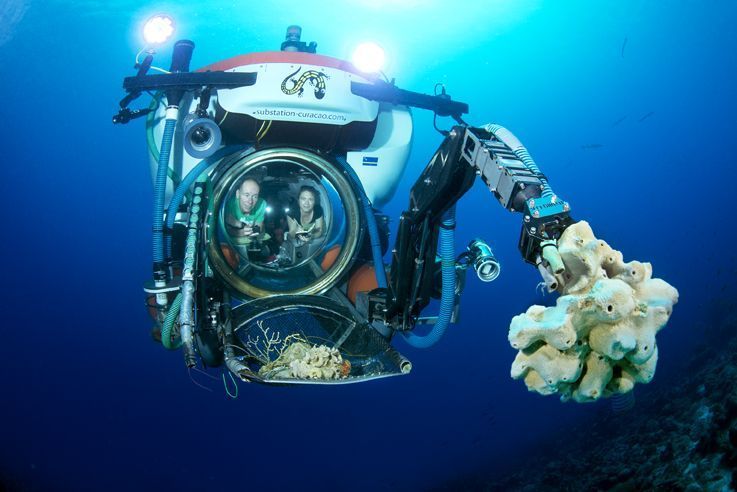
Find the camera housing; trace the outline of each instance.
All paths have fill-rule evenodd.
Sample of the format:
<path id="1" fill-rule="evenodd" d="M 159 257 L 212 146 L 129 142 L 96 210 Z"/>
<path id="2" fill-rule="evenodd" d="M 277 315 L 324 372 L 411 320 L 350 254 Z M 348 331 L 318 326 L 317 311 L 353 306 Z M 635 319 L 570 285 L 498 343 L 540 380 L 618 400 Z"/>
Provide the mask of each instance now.
<path id="1" fill-rule="evenodd" d="M 198 116 L 196 113 L 191 113 L 185 118 L 184 125 L 184 148 L 189 155 L 195 158 L 204 159 L 209 157 L 215 153 L 220 147 L 222 139 L 222 135 L 219 127 L 211 118 Z"/>

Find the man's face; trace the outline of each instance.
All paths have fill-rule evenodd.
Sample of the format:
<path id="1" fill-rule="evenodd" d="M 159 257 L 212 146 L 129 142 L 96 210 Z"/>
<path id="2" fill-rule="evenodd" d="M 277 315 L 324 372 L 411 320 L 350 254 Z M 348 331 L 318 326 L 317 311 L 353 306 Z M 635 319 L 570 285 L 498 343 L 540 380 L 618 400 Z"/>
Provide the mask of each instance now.
<path id="1" fill-rule="evenodd" d="M 245 214 L 250 214 L 258 200 L 259 197 L 260 187 L 254 180 L 246 180 L 235 193 L 241 210 Z"/>

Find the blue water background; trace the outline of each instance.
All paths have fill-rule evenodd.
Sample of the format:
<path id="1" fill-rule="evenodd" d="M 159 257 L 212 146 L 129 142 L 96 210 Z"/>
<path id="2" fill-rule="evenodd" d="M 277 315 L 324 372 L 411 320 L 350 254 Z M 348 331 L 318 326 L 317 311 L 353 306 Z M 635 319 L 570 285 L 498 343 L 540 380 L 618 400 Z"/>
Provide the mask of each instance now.
<path id="1" fill-rule="evenodd" d="M 2 251 L 0 435 L 0 484 L 25 490 L 317 490 L 426 490 L 471 473 L 492 477 L 514 464 L 535 468 L 525 457 L 555 431 L 569 429 L 568 440 L 585 431 L 588 417 L 606 410 L 607 403 L 579 405 L 528 393 L 523 383 L 508 377 L 514 354 L 505 337 L 510 319 L 533 303 L 553 303 L 535 293 L 537 271 L 523 263 L 516 248 L 521 217 L 504 211 L 479 183 L 458 204 L 457 249 L 477 235 L 490 241 L 503 265 L 500 279 L 487 285 L 469 276 L 462 306 L 462 319 L 436 347 L 423 351 L 396 344 L 415 364 L 410 376 L 336 388 L 276 388 L 241 384 L 239 400 L 228 400 L 217 382 L 210 393 L 191 384 L 179 352 L 169 353 L 151 341 L 141 286 L 150 275 L 151 187 L 143 121 L 116 128 L 110 120 L 122 95 L 121 78 L 131 75 L 141 22 L 155 12 L 170 12 L 178 22 L 177 37 L 196 41 L 193 68 L 246 52 L 277 49 L 287 24 L 302 24 L 304 41 L 317 40 L 319 53 L 347 58 L 356 42 L 369 39 L 383 43 L 389 58 L 387 72 L 402 88 L 429 93 L 441 81 L 453 97 L 471 104 L 470 124 L 499 123 L 509 128 L 526 144 L 558 194 L 572 204 L 574 218 L 590 221 L 596 234 L 624 253 L 626 260 L 652 261 L 655 275 L 678 287 L 681 297 L 669 326 L 658 335 L 660 358 L 654 382 L 637 389 L 638 399 L 683 377 L 694 346 L 713 342 L 714 304 L 734 308 L 734 234 L 737 109 L 737 2 L 482 1 L 210 2 L 49 2 L 11 0 L 0 7 L 0 87 Z M 441 140 L 428 113 L 416 110 L 414 144 L 408 169 L 394 199 L 384 210 L 396 218 L 406 204 L 408 189 Z M 170 45 L 162 49 L 157 61 L 167 67 Z"/>

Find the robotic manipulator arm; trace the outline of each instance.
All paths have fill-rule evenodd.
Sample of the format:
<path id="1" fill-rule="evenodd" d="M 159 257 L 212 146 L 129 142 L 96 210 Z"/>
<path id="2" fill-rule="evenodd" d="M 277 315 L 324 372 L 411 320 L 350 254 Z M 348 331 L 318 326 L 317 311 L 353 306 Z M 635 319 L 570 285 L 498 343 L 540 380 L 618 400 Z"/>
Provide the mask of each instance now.
<path id="1" fill-rule="evenodd" d="M 443 214 L 454 205 L 470 188 L 477 175 L 507 210 L 523 214 L 523 224 L 518 246 L 525 261 L 538 267 L 550 290 L 554 290 L 562 279 L 564 268 L 556 247 L 556 242 L 566 228 L 574 222 L 569 215 L 569 205 L 552 193 L 545 177 L 537 168 L 523 147 L 509 131 L 495 125 L 477 128 L 458 125 L 451 130 L 410 191 L 409 209 L 401 215 L 395 247 L 392 251 L 391 279 L 386 290 L 378 289 L 370 296 L 370 316 L 403 331 L 412 330 L 421 312 L 428 304 L 435 288 L 437 242 Z"/>

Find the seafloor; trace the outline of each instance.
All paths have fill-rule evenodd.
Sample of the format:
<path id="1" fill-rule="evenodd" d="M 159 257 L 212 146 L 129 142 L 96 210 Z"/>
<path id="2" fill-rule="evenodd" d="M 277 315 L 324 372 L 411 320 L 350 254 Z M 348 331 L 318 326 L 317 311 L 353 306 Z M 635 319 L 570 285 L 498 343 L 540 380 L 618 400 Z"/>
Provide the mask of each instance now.
<path id="1" fill-rule="evenodd" d="M 652 490 L 675 491 L 729 491 L 737 489 L 737 315 L 725 308 L 713 321 L 703 341 L 679 373 L 690 375 L 684 379 L 673 378 L 642 394 L 633 408 L 625 412 L 616 413 L 609 408 L 575 428 L 563 430 L 539 446 L 539 452 L 528 455 L 524 465 L 502 478 L 484 476 L 483 472 L 443 485 L 440 490 L 464 491 L 469 490 L 502 491 L 629 491 Z"/>

